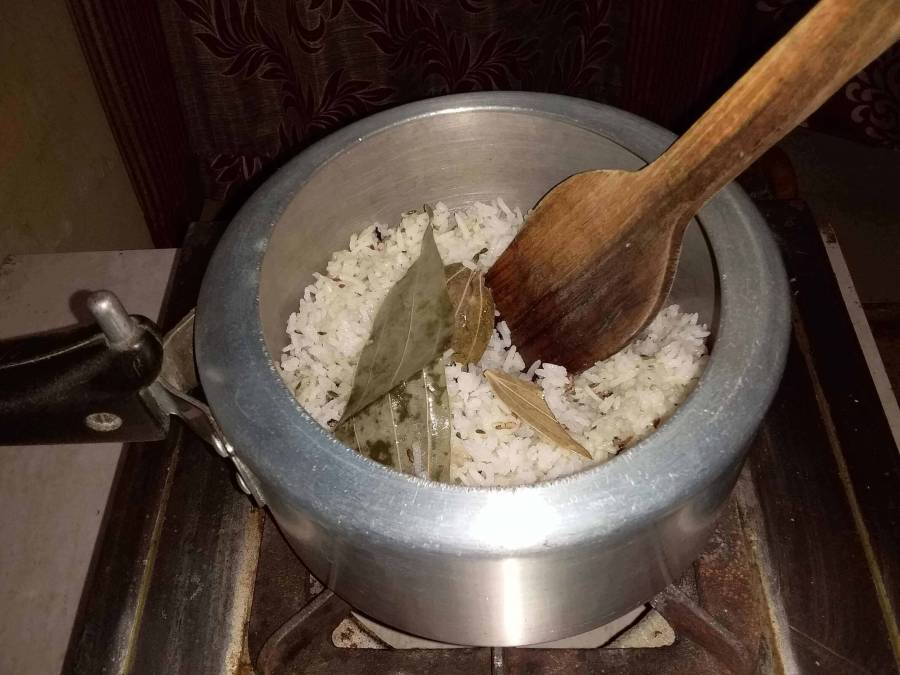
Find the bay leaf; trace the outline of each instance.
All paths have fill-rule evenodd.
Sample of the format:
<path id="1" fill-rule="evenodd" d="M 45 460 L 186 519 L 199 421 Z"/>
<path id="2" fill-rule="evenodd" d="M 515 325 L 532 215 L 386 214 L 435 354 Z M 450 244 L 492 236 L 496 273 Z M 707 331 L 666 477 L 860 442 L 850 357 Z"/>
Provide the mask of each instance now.
<path id="1" fill-rule="evenodd" d="M 424 369 L 365 408 L 337 428 L 334 435 L 365 456 L 404 473 L 443 482 L 450 482 L 451 414 L 443 362 L 441 356 Z"/>
<path id="2" fill-rule="evenodd" d="M 361 353 L 348 403 L 340 420 L 339 425 L 420 371 L 446 350 L 452 336 L 451 314 L 452 310 L 444 281 L 443 263 L 437 248 L 432 227 L 428 225 L 424 234 L 420 255 L 407 272 L 391 289 L 377 312 L 370 338 Z"/>
<path id="3" fill-rule="evenodd" d="M 489 342 L 494 326 L 494 303 L 490 290 L 486 287 L 483 274 L 477 270 L 470 269 L 458 262 L 444 267 L 447 291 L 453 310 L 453 332 L 451 344 L 454 351 L 454 358 L 459 364 L 478 363 Z"/>
<path id="4" fill-rule="evenodd" d="M 532 427 L 547 441 L 557 446 L 574 452 L 590 460 L 592 456 L 585 448 L 572 438 L 555 417 L 544 399 L 542 389 L 537 385 L 501 371 L 491 369 L 484 372 L 494 394 L 517 416 Z"/>

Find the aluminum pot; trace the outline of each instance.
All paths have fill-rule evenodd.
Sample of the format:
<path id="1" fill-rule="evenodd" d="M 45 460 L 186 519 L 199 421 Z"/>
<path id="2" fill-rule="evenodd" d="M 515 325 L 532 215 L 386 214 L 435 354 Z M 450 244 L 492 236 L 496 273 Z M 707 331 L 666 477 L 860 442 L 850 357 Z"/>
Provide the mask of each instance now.
<path id="1" fill-rule="evenodd" d="M 471 488 L 439 484 L 404 475 L 370 461 L 338 442 L 300 407 L 273 365 L 286 343 L 285 324 L 313 273 L 323 269 L 332 252 L 345 247 L 350 234 L 373 220 L 394 223 L 401 212 L 440 199 L 452 206 L 500 195 L 510 204 L 530 208 L 550 187 L 577 171 L 600 168 L 636 169 L 658 156 L 674 139 L 672 134 L 645 120 L 613 108 L 576 99 L 533 93 L 480 93 L 432 99 L 388 110 L 349 126 L 305 150 L 265 183 L 238 214 L 215 252 L 199 297 L 195 333 L 198 372 L 215 418 L 288 539 L 313 573 L 358 610 L 396 628 L 440 641 L 471 645 L 526 645 L 584 632 L 641 604 L 674 580 L 700 552 L 743 464 L 748 445 L 776 389 L 785 360 L 789 323 L 789 297 L 781 259 L 760 215 L 738 186 L 727 187 L 702 210 L 686 238 L 672 300 L 700 313 L 713 331 L 711 357 L 695 391 L 655 433 L 605 464 L 553 481 L 520 488 Z"/>

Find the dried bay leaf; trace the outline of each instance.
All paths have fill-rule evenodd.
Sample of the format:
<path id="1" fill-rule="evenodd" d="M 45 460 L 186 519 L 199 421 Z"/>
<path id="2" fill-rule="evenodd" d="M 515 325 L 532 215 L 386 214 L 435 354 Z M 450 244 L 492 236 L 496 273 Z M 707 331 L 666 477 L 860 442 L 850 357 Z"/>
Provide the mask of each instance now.
<path id="1" fill-rule="evenodd" d="M 447 291 L 453 310 L 453 328 L 452 345 L 454 352 L 454 358 L 459 364 L 478 363 L 489 342 L 494 326 L 494 303 L 489 289 L 485 286 L 483 274 L 477 270 L 472 270 L 458 262 L 444 267 Z"/>
<path id="2" fill-rule="evenodd" d="M 421 376 L 407 381 L 407 392 L 411 395 L 407 407 L 409 417 L 421 417 L 425 422 L 418 427 L 418 442 L 423 460 L 414 459 L 413 468 L 417 475 L 441 482 L 450 482 L 451 446 L 451 411 L 442 356 L 423 370 Z M 420 456 L 414 452 L 413 458 Z"/>
<path id="3" fill-rule="evenodd" d="M 445 284 L 442 261 L 438 252 L 432 228 L 429 224 L 423 238 L 420 256 L 403 277 L 390 291 L 376 314 L 371 337 L 361 353 L 348 403 L 335 431 L 336 436 L 365 456 L 405 473 L 446 482 L 450 481 L 450 406 L 442 357 L 452 337 L 451 306 Z"/>
<path id="4" fill-rule="evenodd" d="M 451 414 L 443 363 L 440 357 L 424 369 L 365 408 L 335 430 L 336 436 L 361 454 L 404 473 L 443 482 L 450 482 Z"/>
<path id="5" fill-rule="evenodd" d="M 376 315 L 370 339 L 362 350 L 349 400 L 338 426 L 416 374 L 442 354 L 449 344 L 452 335 L 451 314 L 452 309 L 445 285 L 443 266 L 430 224 L 424 234 L 419 258 L 389 292 Z"/>
<path id="6" fill-rule="evenodd" d="M 592 456 L 586 449 L 573 439 L 558 421 L 546 403 L 541 388 L 535 384 L 498 370 L 486 370 L 484 373 L 495 395 L 517 416 L 537 431 L 544 439 L 553 444 L 576 453 L 590 460 Z"/>

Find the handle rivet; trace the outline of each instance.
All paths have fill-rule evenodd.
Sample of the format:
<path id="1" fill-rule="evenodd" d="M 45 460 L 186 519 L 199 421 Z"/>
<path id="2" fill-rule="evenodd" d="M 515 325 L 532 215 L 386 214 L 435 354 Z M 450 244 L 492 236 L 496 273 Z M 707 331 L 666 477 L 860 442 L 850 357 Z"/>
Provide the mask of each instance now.
<path id="1" fill-rule="evenodd" d="M 98 432 L 108 432 L 113 431 L 121 427 L 122 423 L 122 418 L 115 414 L 107 412 L 98 412 L 89 414 L 85 417 L 84 422 L 87 427 Z"/>

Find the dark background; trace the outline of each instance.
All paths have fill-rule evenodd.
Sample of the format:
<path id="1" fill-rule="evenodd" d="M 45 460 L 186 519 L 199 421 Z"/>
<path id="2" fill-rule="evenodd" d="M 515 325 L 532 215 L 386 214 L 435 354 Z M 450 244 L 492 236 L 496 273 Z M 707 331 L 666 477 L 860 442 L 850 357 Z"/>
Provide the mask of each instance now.
<path id="1" fill-rule="evenodd" d="M 677 132 L 682 131 L 759 56 L 815 4 L 809 0 L 431 0 L 157 0 L 133 7 L 97 0 L 68 0 L 92 72 L 156 246 L 177 246 L 188 223 L 200 217 L 201 209 L 227 216 L 275 167 L 316 139 L 353 120 L 403 102 L 454 92 L 505 89 L 556 92 L 605 102 L 641 115 Z M 895 46 L 845 86 L 808 121 L 810 127 L 870 144 L 900 149 L 900 47 Z"/>

